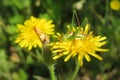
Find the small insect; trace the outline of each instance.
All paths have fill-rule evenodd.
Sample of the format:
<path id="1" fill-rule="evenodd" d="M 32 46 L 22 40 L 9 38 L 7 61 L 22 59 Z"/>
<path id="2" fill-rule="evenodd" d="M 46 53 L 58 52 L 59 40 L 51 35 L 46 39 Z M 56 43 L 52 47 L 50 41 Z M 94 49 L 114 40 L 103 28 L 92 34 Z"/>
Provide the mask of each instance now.
<path id="1" fill-rule="evenodd" d="M 78 33 L 80 32 L 76 30 L 76 32 L 73 31 L 69 32 L 67 32 L 69 33 L 63 36 L 64 40 L 70 40 L 79 39 L 83 39 L 87 36 L 84 34 Z"/>
<path id="2" fill-rule="evenodd" d="M 49 43 L 50 41 L 49 42 L 49 37 L 45 34 L 39 29 L 37 27 L 33 27 L 35 28 L 33 29 L 38 36 L 40 40 L 43 44 Z"/>

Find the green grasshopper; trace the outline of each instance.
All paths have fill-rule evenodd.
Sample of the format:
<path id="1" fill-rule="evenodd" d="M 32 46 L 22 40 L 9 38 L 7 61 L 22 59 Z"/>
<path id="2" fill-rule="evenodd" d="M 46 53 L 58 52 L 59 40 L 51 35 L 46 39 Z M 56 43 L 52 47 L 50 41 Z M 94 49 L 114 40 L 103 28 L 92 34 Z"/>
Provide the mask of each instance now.
<path id="1" fill-rule="evenodd" d="M 78 28 L 74 31 L 75 30 L 69 30 L 67 34 L 63 35 L 62 39 L 65 40 L 73 40 L 79 38 L 80 39 L 84 39 L 86 35 L 84 34 L 79 33 L 80 28 Z"/>

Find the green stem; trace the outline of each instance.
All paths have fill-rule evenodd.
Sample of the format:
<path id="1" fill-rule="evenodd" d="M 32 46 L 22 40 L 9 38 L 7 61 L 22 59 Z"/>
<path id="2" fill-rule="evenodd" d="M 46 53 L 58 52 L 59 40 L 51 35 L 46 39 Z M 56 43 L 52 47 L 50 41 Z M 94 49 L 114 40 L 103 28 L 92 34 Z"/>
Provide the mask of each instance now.
<path id="1" fill-rule="evenodd" d="M 54 68 L 54 64 L 50 64 L 52 65 L 48 65 L 48 67 L 50 74 L 51 80 L 56 80 Z"/>
<path id="2" fill-rule="evenodd" d="M 68 80 L 74 80 L 77 75 L 80 68 L 80 64 L 76 58 L 76 66 L 74 71 L 70 79 Z"/>
<path id="3" fill-rule="evenodd" d="M 76 11 L 74 9 L 73 13 L 71 25 L 73 27 L 74 26 L 75 14 Z"/>
<path id="4" fill-rule="evenodd" d="M 33 53 L 34 52 L 29 51 L 26 49 L 23 50 L 25 51 L 35 58 L 39 60 L 43 63 L 44 63 L 43 57 L 40 57 Z"/>
<path id="5" fill-rule="evenodd" d="M 106 0 L 106 6 L 105 13 L 105 17 L 106 21 L 107 21 L 109 8 L 109 2 L 110 1 Z"/>

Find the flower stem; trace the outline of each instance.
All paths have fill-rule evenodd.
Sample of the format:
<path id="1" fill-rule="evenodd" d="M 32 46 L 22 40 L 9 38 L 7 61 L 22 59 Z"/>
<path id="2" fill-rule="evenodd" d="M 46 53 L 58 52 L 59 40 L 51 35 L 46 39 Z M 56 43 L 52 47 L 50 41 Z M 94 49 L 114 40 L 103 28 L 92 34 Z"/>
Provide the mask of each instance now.
<path id="1" fill-rule="evenodd" d="M 40 60 L 40 62 L 44 63 L 43 57 L 40 56 L 40 57 L 35 54 L 31 51 L 29 51 L 26 49 L 23 50 L 25 51 L 31 55 L 33 57 L 39 60 Z"/>
<path id="2" fill-rule="evenodd" d="M 106 5 L 105 14 L 105 18 L 107 22 L 108 20 L 106 19 L 108 19 L 109 7 L 109 2 L 110 1 L 106 0 Z"/>
<path id="3" fill-rule="evenodd" d="M 52 65 L 48 65 L 48 67 L 50 74 L 51 80 L 56 80 L 54 68 L 54 64 L 50 64 Z"/>
<path id="4" fill-rule="evenodd" d="M 75 60 L 76 64 L 75 69 L 70 79 L 68 80 L 74 80 L 77 75 L 78 72 L 80 68 L 80 64 L 76 58 L 76 62 Z"/>

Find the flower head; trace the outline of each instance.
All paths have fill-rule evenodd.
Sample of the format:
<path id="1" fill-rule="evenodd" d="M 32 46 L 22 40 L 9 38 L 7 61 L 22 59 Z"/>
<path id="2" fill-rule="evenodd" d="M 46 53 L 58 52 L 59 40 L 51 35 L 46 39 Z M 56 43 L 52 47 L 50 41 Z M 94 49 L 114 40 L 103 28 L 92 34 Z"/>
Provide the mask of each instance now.
<path id="1" fill-rule="evenodd" d="M 112 0 L 110 3 L 111 10 L 112 9 L 116 11 L 119 11 L 120 9 L 120 1 L 118 0 Z"/>
<path id="2" fill-rule="evenodd" d="M 49 21 L 45 20 L 47 19 L 42 19 L 36 18 L 32 16 L 33 17 L 29 17 L 31 18 L 27 20 L 24 22 L 24 25 L 20 24 L 17 25 L 18 27 L 19 34 L 15 42 L 18 43 L 19 43 L 20 47 L 28 48 L 30 50 L 33 48 L 31 47 L 35 47 L 39 46 L 37 47 L 42 47 L 42 43 L 47 42 L 49 42 L 49 35 L 55 34 L 54 33 L 54 23 L 53 25 L 51 20 Z"/>
<path id="3" fill-rule="evenodd" d="M 104 59 L 102 57 L 97 54 L 96 55 L 96 51 L 105 52 L 109 50 L 107 49 L 100 48 L 107 43 L 105 42 L 107 41 L 103 41 L 107 38 L 105 37 L 97 36 L 93 36 L 93 32 L 91 31 L 89 31 L 89 25 L 87 24 L 85 28 L 86 29 L 80 28 L 79 31 L 75 30 L 73 30 L 78 32 L 75 35 L 75 32 L 73 32 L 74 37 L 71 39 L 68 38 L 68 39 L 63 40 L 51 43 L 50 45 L 52 46 L 51 49 L 54 54 L 55 52 L 55 57 L 54 55 L 53 59 L 57 59 L 61 57 L 62 56 L 66 55 L 66 59 L 65 57 L 64 61 L 68 61 L 71 57 L 76 57 L 76 55 L 79 62 L 80 62 L 80 66 L 84 65 L 83 64 L 83 60 L 84 56 L 85 58 L 88 62 L 92 60 L 91 59 L 89 55 L 93 56 L 98 59 L 100 60 Z M 75 29 L 74 27 L 73 29 Z M 60 34 L 59 35 L 60 37 Z"/>

